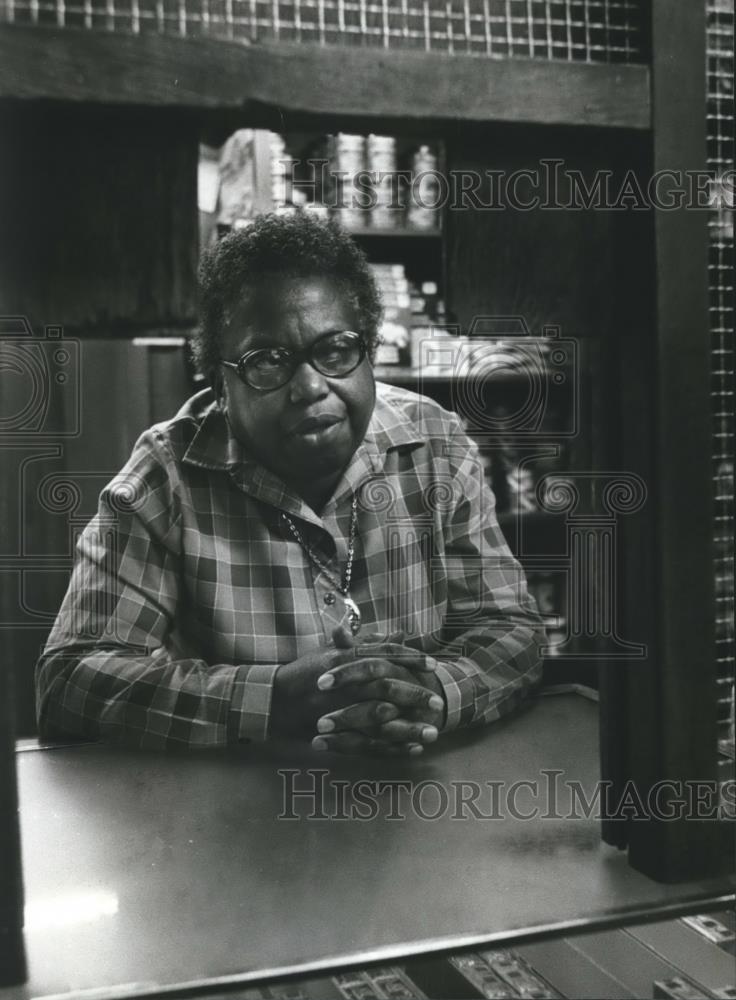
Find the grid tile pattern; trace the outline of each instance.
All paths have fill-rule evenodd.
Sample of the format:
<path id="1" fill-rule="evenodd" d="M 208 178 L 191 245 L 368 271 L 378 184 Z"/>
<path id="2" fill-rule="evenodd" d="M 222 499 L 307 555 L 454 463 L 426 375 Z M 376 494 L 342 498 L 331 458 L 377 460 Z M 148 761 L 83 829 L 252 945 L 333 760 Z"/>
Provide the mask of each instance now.
<path id="1" fill-rule="evenodd" d="M 710 335 L 712 348 L 711 393 L 713 408 L 713 470 L 715 493 L 715 560 L 719 719 L 719 739 L 721 747 L 734 752 L 734 677 L 736 669 L 734 654 L 734 466 L 734 401 L 733 280 L 734 252 L 733 196 L 717 182 L 725 171 L 734 171 L 733 125 L 734 0 L 707 0 L 707 116 L 708 164 L 716 179 L 710 219 L 709 280 Z"/>
<path id="2" fill-rule="evenodd" d="M 237 0 L 0 0 L 0 21 L 130 33 L 154 33 L 184 37 L 208 37 L 241 42 L 287 41 L 413 49 L 492 58 L 519 57 L 597 62 L 644 62 L 641 25 L 644 5 L 641 0 L 429 0 Z"/>

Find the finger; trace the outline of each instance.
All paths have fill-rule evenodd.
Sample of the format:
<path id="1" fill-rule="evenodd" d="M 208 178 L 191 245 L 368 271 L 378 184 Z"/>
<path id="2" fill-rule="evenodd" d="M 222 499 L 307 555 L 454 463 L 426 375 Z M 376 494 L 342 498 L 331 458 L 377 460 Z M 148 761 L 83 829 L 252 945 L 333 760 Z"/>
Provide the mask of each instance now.
<path id="1" fill-rule="evenodd" d="M 336 663 L 332 660 L 332 665 L 321 675 L 317 679 L 317 687 L 322 691 L 344 687 L 350 684 L 362 684 L 375 679 L 396 674 L 396 668 L 390 661 L 378 656 L 370 657 L 365 656 Z"/>
<path id="2" fill-rule="evenodd" d="M 357 660 L 371 658 L 385 658 L 413 672 L 434 672 L 436 668 L 435 660 L 418 651 L 406 647 L 398 643 L 382 642 L 375 643 L 367 642 L 363 639 L 358 643 L 351 637 L 352 645 L 342 645 L 332 650 L 329 656 L 330 667 Z M 333 634 L 333 640 L 337 630 Z"/>
<path id="3" fill-rule="evenodd" d="M 332 637 L 333 642 L 336 648 L 341 649 L 352 649 L 355 645 L 355 640 L 350 630 L 343 625 L 339 625 L 333 630 Z"/>
<path id="4" fill-rule="evenodd" d="M 409 648 L 404 645 L 406 633 L 399 631 L 389 633 L 367 632 L 361 631 L 355 638 L 356 645 L 360 646 L 367 645 L 377 645 L 375 644 L 400 646 L 403 648 Z"/>
<path id="5" fill-rule="evenodd" d="M 418 743 L 395 743 L 379 739 L 355 732 L 346 731 L 337 733 L 317 736 L 312 741 L 312 749 L 319 751 L 329 751 L 346 754 L 368 754 L 382 756 L 417 756 L 423 752 L 423 746 Z"/>
<path id="6" fill-rule="evenodd" d="M 321 734 L 329 733 L 334 731 L 357 730 L 372 735 L 374 731 L 384 723 L 397 718 L 400 710 L 394 705 L 388 702 L 371 700 L 357 703 L 324 715 L 317 721 L 317 731 Z"/>
<path id="7" fill-rule="evenodd" d="M 317 678 L 317 685 L 320 690 L 326 690 L 352 684 L 361 684 L 377 678 L 396 675 L 396 668 L 402 669 L 408 669 L 404 662 L 395 662 L 383 655 L 383 649 L 380 654 L 359 656 L 356 649 L 355 657 L 336 663 L 334 658 L 329 661 L 331 665 Z M 434 670 L 433 666 L 426 671 Z"/>
<path id="8" fill-rule="evenodd" d="M 434 714 L 443 711 L 445 706 L 441 696 L 424 687 L 388 676 L 384 676 L 354 689 L 356 694 L 364 696 L 360 700 L 366 700 L 370 698 L 390 702 L 403 710 L 412 711 L 418 715 L 420 711 L 427 711 Z"/>
<path id="9" fill-rule="evenodd" d="M 385 658 L 402 666 L 409 670 L 424 672 L 435 672 L 436 664 L 433 658 L 427 656 L 420 651 L 409 648 L 399 643 L 387 641 L 374 644 L 362 642 L 355 645 L 356 657 L 365 656 L 365 657 L 378 656 Z"/>
<path id="10" fill-rule="evenodd" d="M 424 744 L 434 743 L 438 738 L 439 732 L 436 726 L 422 722 L 414 722 L 398 717 L 381 725 L 375 734 L 379 738 L 383 738 L 395 742 L 401 742 L 405 743 L 416 742 Z"/>

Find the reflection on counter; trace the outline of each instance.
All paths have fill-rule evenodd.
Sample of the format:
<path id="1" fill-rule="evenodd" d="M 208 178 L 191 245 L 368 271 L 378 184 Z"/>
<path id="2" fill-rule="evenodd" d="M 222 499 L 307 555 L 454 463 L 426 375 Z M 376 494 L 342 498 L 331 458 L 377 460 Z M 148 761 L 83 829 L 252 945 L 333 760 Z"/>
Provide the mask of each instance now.
<path id="1" fill-rule="evenodd" d="M 114 893 L 94 890 L 86 891 L 81 891 L 27 901 L 25 908 L 25 928 L 29 931 L 43 930 L 54 927 L 62 928 L 80 924 L 93 922 L 103 917 L 115 916 L 119 909 L 119 897 Z"/>

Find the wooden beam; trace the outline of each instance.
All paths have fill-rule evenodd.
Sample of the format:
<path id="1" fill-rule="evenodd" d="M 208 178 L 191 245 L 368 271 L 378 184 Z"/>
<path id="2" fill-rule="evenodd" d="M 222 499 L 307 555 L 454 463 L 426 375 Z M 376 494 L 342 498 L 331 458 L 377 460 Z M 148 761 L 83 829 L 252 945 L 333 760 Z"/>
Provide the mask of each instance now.
<path id="1" fill-rule="evenodd" d="M 0 670 L 0 860 L 0 977 L 0 988 L 25 983 L 27 976 L 23 936 L 23 875 L 22 870 L 16 771 L 14 701 L 12 686 L 12 669 L 7 669 L 8 663 L 4 661 Z M 0 606 L 6 603 L 2 600 Z"/>
<path id="2" fill-rule="evenodd" d="M 629 775 L 646 801 L 647 791 L 663 781 L 700 782 L 716 780 L 716 694 L 712 450 L 707 252 L 707 209 L 684 206 L 673 211 L 655 211 L 655 325 L 650 345 L 655 375 L 649 389 L 650 402 L 645 411 L 628 413 L 629 428 L 649 441 L 651 476 L 648 502 L 651 528 L 652 580 L 641 588 L 650 594 L 655 641 L 647 660 L 630 668 L 628 679 Z M 704 171 L 706 165 L 705 12 L 703 3 L 672 4 L 669 0 L 652 0 L 653 171 Z M 719 824 L 691 817 L 669 821 L 632 821 L 629 826 L 629 854 L 632 864 L 650 876 L 667 881 L 679 881 L 720 870 Z M 629 554 L 646 575 L 646 561 L 637 553 Z M 632 368 L 628 377 L 641 378 Z"/>
<path id="3" fill-rule="evenodd" d="M 43 98 L 102 103 L 166 106 L 199 109 L 243 109 L 265 105 L 288 112 L 352 117 L 514 122 L 647 129 L 650 124 L 648 67 L 637 65 L 611 65 L 523 59 L 496 60 L 407 51 L 330 46 L 280 44 L 249 45 L 211 39 L 178 38 L 159 35 L 130 35 L 57 28 L 4 25 L 0 27 L 0 97 L 28 99 Z"/>

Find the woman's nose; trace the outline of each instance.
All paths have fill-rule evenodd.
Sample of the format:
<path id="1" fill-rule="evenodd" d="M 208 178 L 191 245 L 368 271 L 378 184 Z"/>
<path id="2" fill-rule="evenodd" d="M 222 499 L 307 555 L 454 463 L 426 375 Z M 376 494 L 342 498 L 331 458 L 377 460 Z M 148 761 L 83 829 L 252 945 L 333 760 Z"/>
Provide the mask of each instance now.
<path id="1" fill-rule="evenodd" d="M 314 401 L 327 395 L 329 388 L 326 378 L 305 360 L 295 371 L 289 384 L 291 402 Z"/>

